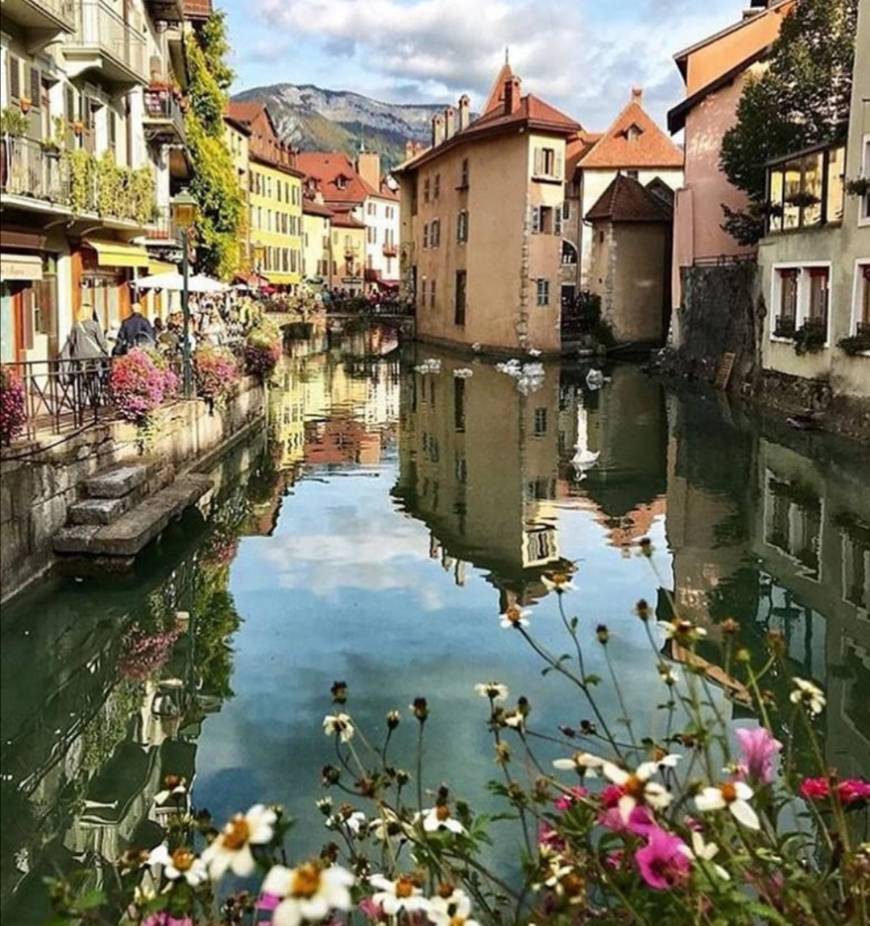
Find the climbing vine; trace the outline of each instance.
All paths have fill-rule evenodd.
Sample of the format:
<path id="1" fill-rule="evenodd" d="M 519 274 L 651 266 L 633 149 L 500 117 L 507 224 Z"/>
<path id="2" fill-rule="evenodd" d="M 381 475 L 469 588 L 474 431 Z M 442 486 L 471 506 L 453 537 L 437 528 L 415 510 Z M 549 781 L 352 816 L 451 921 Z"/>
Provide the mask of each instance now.
<path id="1" fill-rule="evenodd" d="M 187 141 L 193 165 L 190 193 L 196 198 L 200 210 L 197 228 L 197 270 L 227 278 L 239 265 L 239 241 L 243 220 L 243 198 L 225 136 L 223 117 L 227 102 L 227 89 L 232 79 L 232 72 L 224 61 L 228 52 L 224 14 L 216 12 L 188 42 L 186 48 L 189 77 L 188 94 L 189 105 L 185 118 Z"/>

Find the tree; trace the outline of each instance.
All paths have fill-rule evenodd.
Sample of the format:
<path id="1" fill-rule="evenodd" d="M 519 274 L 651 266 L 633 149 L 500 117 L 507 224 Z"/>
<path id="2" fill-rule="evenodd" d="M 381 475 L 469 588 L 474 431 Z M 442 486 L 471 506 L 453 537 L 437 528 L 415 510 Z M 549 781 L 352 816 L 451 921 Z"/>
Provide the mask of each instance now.
<path id="1" fill-rule="evenodd" d="M 223 118 L 227 103 L 227 90 L 234 75 L 225 60 L 229 48 L 224 13 L 214 12 L 199 31 L 190 36 L 186 49 L 189 80 L 187 92 L 189 106 L 185 118 L 187 142 L 193 165 L 190 193 L 196 198 L 199 208 L 197 251 L 198 269 L 221 277 L 228 277 L 239 265 L 239 240 L 244 221 L 244 200 L 226 140 Z"/>
<path id="2" fill-rule="evenodd" d="M 732 183 L 748 195 L 749 203 L 745 211 L 734 211 L 723 205 L 725 220 L 722 227 L 742 244 L 753 244 L 763 235 L 766 213 L 765 162 L 818 143 L 843 141 L 848 132 L 858 0 L 799 0 L 792 13 L 784 19 L 779 36 L 773 47 L 768 68 L 763 75 L 747 79 L 737 110 L 737 122 L 724 136 L 719 164 Z"/>

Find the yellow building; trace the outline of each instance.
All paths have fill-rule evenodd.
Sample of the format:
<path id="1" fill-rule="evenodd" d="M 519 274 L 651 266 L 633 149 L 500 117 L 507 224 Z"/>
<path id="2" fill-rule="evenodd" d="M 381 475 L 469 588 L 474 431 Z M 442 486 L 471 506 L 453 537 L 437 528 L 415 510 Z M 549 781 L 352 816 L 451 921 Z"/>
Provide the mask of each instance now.
<path id="1" fill-rule="evenodd" d="M 331 220 L 333 213 L 324 203 L 307 198 L 303 199 L 303 261 L 302 270 L 303 278 L 306 282 L 328 284 L 329 280 L 332 256 L 331 237 Z"/>
<path id="2" fill-rule="evenodd" d="M 332 232 L 332 246 L 330 284 L 332 288 L 344 289 L 354 293 L 362 293 L 364 286 L 364 262 L 366 242 L 366 226 L 349 212 L 334 212 L 331 222 Z"/>
<path id="3" fill-rule="evenodd" d="M 253 266 L 253 255 L 251 251 L 250 228 L 250 176 L 249 143 L 251 135 L 250 127 L 228 115 L 224 119 L 228 146 L 230 151 L 236 176 L 243 196 L 244 206 L 244 219 L 240 245 L 240 268 L 249 271 Z"/>
<path id="4" fill-rule="evenodd" d="M 228 117 L 249 130 L 248 157 L 250 247 L 253 254 L 255 269 L 272 284 L 294 292 L 301 282 L 303 258 L 302 247 L 303 222 L 302 217 L 302 181 L 304 174 L 293 166 L 294 156 L 290 147 L 281 143 L 265 104 L 230 102 Z"/>

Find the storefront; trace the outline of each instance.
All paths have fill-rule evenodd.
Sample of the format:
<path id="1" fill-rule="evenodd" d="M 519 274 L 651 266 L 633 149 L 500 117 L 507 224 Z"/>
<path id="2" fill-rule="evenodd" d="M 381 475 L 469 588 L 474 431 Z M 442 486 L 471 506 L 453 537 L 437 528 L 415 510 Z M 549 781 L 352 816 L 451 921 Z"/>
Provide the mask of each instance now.
<path id="1" fill-rule="evenodd" d="M 96 317 L 105 332 L 118 328 L 123 320 L 130 314 L 133 295 L 132 283 L 138 274 L 147 275 L 150 261 L 147 251 L 141 247 L 108 239 L 90 237 L 82 239 L 80 246 L 72 251 L 73 281 L 73 308 L 76 313 L 81 306 L 91 306 Z"/>
<path id="2" fill-rule="evenodd" d="M 57 308 L 58 304 L 57 255 L 45 250 L 46 237 L 42 234 L 5 227 L 0 233 L 0 362 L 7 363 L 46 359 L 57 356 L 58 339 Z"/>

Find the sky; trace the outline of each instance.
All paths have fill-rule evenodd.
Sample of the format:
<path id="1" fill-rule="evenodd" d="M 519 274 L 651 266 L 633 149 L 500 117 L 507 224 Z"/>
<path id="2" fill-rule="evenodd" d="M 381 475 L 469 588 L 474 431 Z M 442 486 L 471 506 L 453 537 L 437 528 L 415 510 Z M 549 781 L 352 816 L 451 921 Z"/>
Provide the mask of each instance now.
<path id="1" fill-rule="evenodd" d="M 473 107 L 481 104 L 509 48 L 511 66 L 523 78 L 523 87 L 557 105 L 591 130 L 605 128 L 629 98 L 631 86 L 643 86 L 647 108 L 658 119 L 683 96 L 682 84 L 672 54 L 738 19 L 747 3 L 738 0 L 486 0 L 214 0 L 227 12 L 236 74 L 235 91 L 284 82 L 355 91 L 391 103 L 454 103 L 462 91 L 471 94 Z"/>

